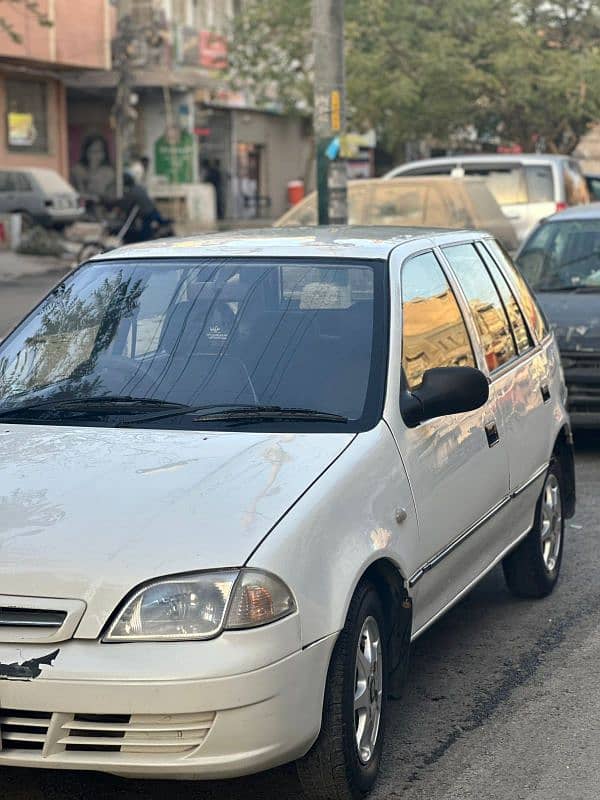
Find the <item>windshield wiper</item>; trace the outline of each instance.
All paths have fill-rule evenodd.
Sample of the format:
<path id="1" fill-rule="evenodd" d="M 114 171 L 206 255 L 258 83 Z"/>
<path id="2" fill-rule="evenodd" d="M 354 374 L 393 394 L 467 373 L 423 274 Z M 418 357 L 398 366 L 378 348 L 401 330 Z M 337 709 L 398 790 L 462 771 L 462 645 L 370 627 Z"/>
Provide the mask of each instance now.
<path id="1" fill-rule="evenodd" d="M 140 413 L 145 410 L 149 411 L 157 409 L 171 409 L 175 411 L 189 409 L 185 404 L 150 398 L 114 395 L 107 395 L 103 396 L 92 396 L 80 398 L 50 398 L 37 402 L 0 410 L 0 418 L 28 416 L 37 412 L 72 411 L 80 411 L 112 413 Z"/>
<path id="2" fill-rule="evenodd" d="M 347 423 L 349 418 L 339 414 L 304 408 L 273 406 L 250 406 L 246 408 L 232 408 L 220 412 L 206 413 L 194 417 L 194 421 L 230 421 L 237 420 L 245 422 L 257 420 L 286 418 L 293 419 L 301 419 Z"/>
<path id="3" fill-rule="evenodd" d="M 292 407 L 288 408 L 276 405 L 257 405 L 225 404 L 211 404 L 187 408 L 161 414 L 151 414 L 123 421 L 118 426 L 123 427 L 133 426 L 140 422 L 151 422 L 186 415 L 195 415 L 192 421 L 221 421 L 240 422 L 244 423 L 269 419 L 304 419 L 344 423 L 348 422 L 348 418 L 342 415 L 310 409 Z"/>

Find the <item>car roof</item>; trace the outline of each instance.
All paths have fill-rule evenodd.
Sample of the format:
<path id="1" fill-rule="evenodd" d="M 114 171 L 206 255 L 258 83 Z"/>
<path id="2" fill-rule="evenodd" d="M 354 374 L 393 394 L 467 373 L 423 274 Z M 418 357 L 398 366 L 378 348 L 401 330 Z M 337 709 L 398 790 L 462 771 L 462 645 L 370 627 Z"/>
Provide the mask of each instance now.
<path id="1" fill-rule="evenodd" d="M 138 258 L 244 257 L 322 257 L 374 259 L 386 259 L 392 250 L 399 245 L 412 241 L 432 239 L 443 235 L 444 239 L 464 239 L 466 235 L 481 238 L 482 234 L 474 231 L 458 231 L 439 228 L 343 226 L 303 227 L 253 229 L 235 232 L 225 232 L 162 240 L 126 246 L 94 257 L 92 261 Z"/>
<path id="2" fill-rule="evenodd" d="M 569 207 L 546 218 L 540 222 L 542 223 L 550 221 L 577 220 L 583 220 L 587 219 L 600 218 L 600 202 L 584 204 Z"/>
<path id="3" fill-rule="evenodd" d="M 530 153 L 514 154 L 480 153 L 478 154 L 460 154 L 412 161 L 396 166 L 395 169 L 442 165 L 461 163 L 516 163 L 520 162 L 533 163 L 544 163 L 557 162 L 569 160 L 570 156 L 551 154 Z"/>

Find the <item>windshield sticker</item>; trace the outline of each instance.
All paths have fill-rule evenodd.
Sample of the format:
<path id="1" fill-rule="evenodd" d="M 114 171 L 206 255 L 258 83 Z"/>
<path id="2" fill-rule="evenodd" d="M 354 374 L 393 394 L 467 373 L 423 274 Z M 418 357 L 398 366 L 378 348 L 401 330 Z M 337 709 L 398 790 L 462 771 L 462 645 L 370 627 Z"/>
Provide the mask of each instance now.
<path id="1" fill-rule="evenodd" d="M 42 666 L 52 667 L 54 662 L 61 650 L 57 649 L 51 653 L 40 658 L 27 660 L 20 663 L 15 662 L 7 664 L 0 662 L 0 680 L 6 680 L 29 681 L 38 678 L 42 673 Z"/>

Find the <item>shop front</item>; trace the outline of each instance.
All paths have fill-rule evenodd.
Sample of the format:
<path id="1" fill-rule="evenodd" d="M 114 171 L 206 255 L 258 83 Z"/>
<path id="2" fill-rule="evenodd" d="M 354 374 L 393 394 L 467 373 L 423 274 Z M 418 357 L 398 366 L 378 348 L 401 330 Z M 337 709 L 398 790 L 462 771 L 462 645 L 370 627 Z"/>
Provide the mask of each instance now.
<path id="1" fill-rule="evenodd" d="M 289 116 L 276 112 L 242 107 L 243 98 L 234 93 L 223 93 L 218 102 L 200 102 L 196 104 L 195 129 L 198 145 L 201 179 L 214 184 L 222 218 L 243 220 L 262 219 L 276 219 L 288 209 L 287 186 L 291 180 L 312 178 L 310 166 L 312 148 L 308 125 L 302 118 Z"/>

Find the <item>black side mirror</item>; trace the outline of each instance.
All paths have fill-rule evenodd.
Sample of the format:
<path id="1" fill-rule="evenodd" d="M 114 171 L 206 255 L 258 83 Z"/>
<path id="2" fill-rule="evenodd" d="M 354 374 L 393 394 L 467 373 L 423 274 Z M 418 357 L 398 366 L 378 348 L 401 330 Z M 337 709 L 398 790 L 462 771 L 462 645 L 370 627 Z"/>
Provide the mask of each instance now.
<path id="1" fill-rule="evenodd" d="M 487 378 L 480 370 L 466 366 L 461 367 L 445 367 L 433 368 L 425 371 L 421 386 L 413 392 L 404 392 L 401 404 L 402 416 L 408 427 L 414 427 L 424 421 L 435 417 L 467 412 L 481 407 L 487 402 L 489 395 L 489 383 Z"/>

